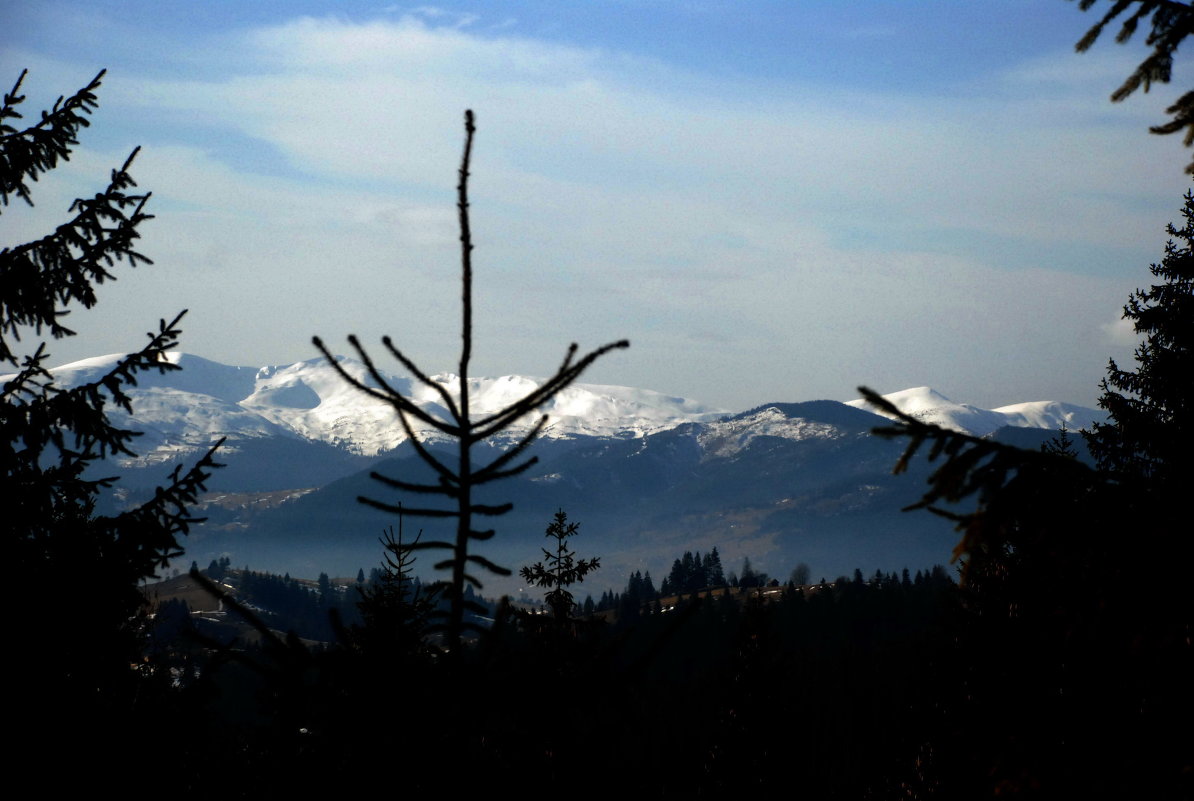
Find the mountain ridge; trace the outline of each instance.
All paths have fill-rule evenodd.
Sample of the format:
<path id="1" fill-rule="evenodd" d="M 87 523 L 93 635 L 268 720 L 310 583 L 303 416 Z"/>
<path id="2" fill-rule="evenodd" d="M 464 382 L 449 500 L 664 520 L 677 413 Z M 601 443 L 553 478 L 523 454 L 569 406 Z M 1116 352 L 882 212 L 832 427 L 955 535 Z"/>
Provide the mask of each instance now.
<path id="1" fill-rule="evenodd" d="M 270 436 L 292 436 L 333 445 L 359 455 L 375 456 L 392 451 L 407 439 L 392 406 L 353 387 L 322 356 L 292 364 L 257 367 L 229 366 L 184 352 L 170 352 L 170 361 L 184 369 L 139 376 L 137 385 L 126 389 L 134 403 L 132 416 L 116 408 L 110 412 L 118 425 L 147 431 L 142 441 L 142 463 L 161 462 L 178 454 L 180 447 L 200 448 L 220 436 L 232 436 L 228 447 L 237 448 L 236 440 Z M 718 419 L 728 413 L 685 398 L 623 386 L 576 383 L 512 426 L 504 438 L 513 441 L 530 429 L 542 413 L 550 418 L 541 436 L 549 439 L 581 436 L 638 437 L 684 423 Z M 470 378 L 471 411 L 475 417 L 494 412 L 538 387 L 541 378 L 510 375 L 493 378 Z M 50 371 L 64 389 L 97 379 L 124 354 L 113 354 L 65 364 Z M 383 380 L 436 418 L 451 419 L 439 393 L 404 376 L 382 373 Z M 340 356 L 339 366 L 367 386 L 378 386 L 362 362 Z M 459 398 L 459 378 L 450 372 L 432 376 L 455 399 Z M 413 429 L 432 442 L 442 438 L 442 434 L 415 420 Z"/>
<path id="2" fill-rule="evenodd" d="M 393 451 L 407 439 L 390 405 L 351 386 L 322 356 L 290 364 L 253 367 L 225 365 L 188 352 L 172 351 L 167 358 L 184 369 L 140 376 L 137 386 L 128 388 L 134 404 L 134 415 L 111 411 L 118 424 L 145 432 L 140 461 L 146 464 L 164 461 L 228 435 L 231 449 L 239 440 L 280 436 L 320 442 L 363 456 L 375 457 Z M 613 385 L 576 383 L 515 424 L 506 435 L 512 441 L 529 429 L 542 413 L 549 417 L 542 438 L 608 437 L 636 439 L 690 423 L 720 423 L 741 427 L 752 421 L 749 436 L 777 435 L 785 428 L 798 437 L 800 426 L 783 422 L 793 407 L 800 406 L 805 433 L 812 433 L 814 417 L 826 423 L 843 421 L 844 405 L 870 415 L 886 416 L 862 399 L 765 403 L 739 413 L 713 408 L 696 401 L 651 390 Z M 1059 401 L 1030 401 L 986 409 L 953 401 L 931 388 L 923 385 L 883 395 L 902 411 L 922 420 L 978 436 L 989 436 L 1004 426 L 1076 430 L 1106 419 L 1101 411 Z M 533 390 L 541 379 L 524 375 L 470 378 L 471 412 L 476 416 L 492 413 Z M 439 393 L 407 377 L 381 372 L 382 379 L 434 417 L 451 419 Z M 63 387 L 75 386 L 98 377 L 124 355 L 112 354 L 69 363 L 50 370 Z M 378 385 L 362 362 L 338 355 L 338 366 L 370 388 Z M 459 398 L 459 377 L 449 372 L 430 376 L 455 399 Z M 443 434 L 415 421 L 415 431 L 430 441 L 441 439 Z M 811 404 L 822 404 L 810 418 Z"/>
<path id="3" fill-rule="evenodd" d="M 512 566 L 537 558 L 545 522 L 557 508 L 566 508 L 594 538 L 612 575 L 635 569 L 667 569 L 660 561 L 686 549 L 719 547 L 728 560 L 749 557 L 755 565 L 781 576 L 799 559 L 830 576 L 855 567 L 890 570 L 948 561 L 953 524 L 928 515 L 903 515 L 899 510 L 917 500 L 932 466 L 921 457 L 903 477 L 890 474 L 904 444 L 873 436 L 873 429 L 887 421 L 860 401 L 819 400 L 762 404 L 736 415 L 663 393 L 608 385 L 574 384 L 542 410 L 553 417 L 547 434 L 531 446 L 539 461 L 529 472 L 480 493 L 482 502 L 514 502 L 515 510 L 497 523 L 502 534 L 487 546 L 487 555 Z M 426 500 L 404 496 L 370 478 L 371 473 L 434 481 L 407 443 L 391 407 L 350 386 L 324 359 L 261 367 L 233 367 L 177 351 L 168 358 L 185 369 L 143 376 L 129 389 L 135 414 L 112 413 L 119 425 L 146 433 L 133 447 L 147 457 L 120 464 L 122 501 L 132 502 L 160 482 L 165 461 L 180 461 L 218 436 L 230 435 L 200 514 L 210 518 L 188 538 L 187 554 L 202 563 L 222 555 L 280 572 L 352 571 L 377 562 L 377 535 L 393 518 L 356 502 L 360 495 L 410 507 Z M 1075 429 L 1100 412 L 1058 402 L 1029 402 L 987 410 L 955 402 L 926 386 L 887 395 L 897 407 L 924 420 L 1037 448 L 1061 422 Z M 474 414 L 483 414 L 526 394 L 536 379 L 522 376 L 471 379 Z M 119 356 L 73 362 L 52 371 L 62 386 L 95 379 Z M 448 415 L 437 391 L 413 388 L 411 378 L 380 376 L 433 414 Z M 430 538 L 449 536 L 438 520 L 420 521 Z M 338 365 L 365 380 L 365 365 L 340 357 Z M 460 379 L 446 372 L 435 377 L 454 396 Z M 443 437 L 427 436 L 428 447 L 440 448 Z M 512 435 L 517 436 L 538 418 L 531 415 Z M 505 448 L 508 440 L 479 445 Z"/>

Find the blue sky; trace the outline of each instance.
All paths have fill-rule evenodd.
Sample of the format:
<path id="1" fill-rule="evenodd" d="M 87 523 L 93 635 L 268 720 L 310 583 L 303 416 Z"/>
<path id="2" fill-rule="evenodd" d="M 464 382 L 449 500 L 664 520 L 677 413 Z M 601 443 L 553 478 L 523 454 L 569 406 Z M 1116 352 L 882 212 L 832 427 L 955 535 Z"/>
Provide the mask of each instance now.
<path id="1" fill-rule="evenodd" d="M 71 163 L 38 182 L 35 210 L 11 208 L 4 214 L 4 243 L 24 242 L 63 217 L 72 197 L 94 192 L 134 146 L 144 147 L 132 173 L 154 196 L 141 250 L 156 262 L 103 287 L 98 308 L 71 317 L 80 337 L 51 345 L 56 362 L 136 348 L 157 319 L 187 306 L 183 349 L 230 364 L 286 363 L 314 357 L 312 334 L 345 348 L 349 332 L 371 343 L 388 333 L 429 372 L 452 370 L 457 357 L 459 276 L 453 203 L 463 109 L 478 113 L 473 185 L 477 311 L 474 374 L 543 374 L 553 370 L 569 341 L 587 347 L 624 337 L 633 343 L 586 374 L 585 381 L 646 387 L 736 410 L 768 401 L 855 397 L 859 383 L 887 392 L 927 383 L 955 400 L 986 406 L 1053 398 L 1093 405 L 1108 357 L 1130 362 L 1133 338 L 1119 321 L 1122 304 L 1163 252 L 1165 224 L 1179 217 L 1188 155 L 1176 139 L 1146 134 L 1189 80 L 1180 62 L 1174 83 L 1114 105 L 1106 99 L 1144 52 L 1140 41 L 1118 47 L 1110 37 L 1082 56 L 1072 46 L 1096 18 L 1068 2 L 624 2 L 439 4 L 114 2 L 6 4 L 0 15 L 0 75 L 8 85 L 26 67 L 27 118 L 107 68 L 98 111 Z"/>

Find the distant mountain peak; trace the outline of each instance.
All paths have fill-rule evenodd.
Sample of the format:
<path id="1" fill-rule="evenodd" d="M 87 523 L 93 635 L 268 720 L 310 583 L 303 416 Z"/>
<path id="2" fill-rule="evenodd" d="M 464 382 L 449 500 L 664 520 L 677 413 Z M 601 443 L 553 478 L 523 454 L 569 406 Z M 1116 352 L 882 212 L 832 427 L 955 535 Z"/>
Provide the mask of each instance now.
<path id="1" fill-rule="evenodd" d="M 1071 429 L 1083 428 L 1106 419 L 1105 413 L 1085 407 L 1053 401 L 1030 402 L 987 410 L 967 404 L 956 403 L 930 387 L 920 386 L 886 394 L 882 396 L 902 412 L 924 422 L 976 436 L 988 436 L 1004 426 L 1058 429 L 1064 422 Z M 847 405 L 887 417 L 891 416 L 873 406 L 864 398 L 848 401 Z"/>

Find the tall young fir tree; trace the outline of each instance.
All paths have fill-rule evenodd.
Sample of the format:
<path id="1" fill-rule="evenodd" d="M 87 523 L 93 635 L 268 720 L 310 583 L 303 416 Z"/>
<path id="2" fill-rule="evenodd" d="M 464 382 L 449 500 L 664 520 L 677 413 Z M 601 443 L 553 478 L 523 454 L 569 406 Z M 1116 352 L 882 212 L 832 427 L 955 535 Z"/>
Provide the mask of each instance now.
<path id="1" fill-rule="evenodd" d="M 511 448 L 482 466 L 476 464 L 475 447 L 504 431 L 520 419 L 532 413 L 580 377 L 593 362 L 610 351 L 630 347 L 626 339 L 607 344 L 579 357 L 577 345 L 572 343 L 555 373 L 529 394 L 494 413 L 475 419 L 470 408 L 469 368 L 472 350 L 472 242 L 469 212 L 468 181 L 475 128 L 473 111 L 465 111 L 465 139 L 457 189 L 457 206 L 461 248 L 462 284 L 461 350 L 458 369 L 460 392 L 457 398 L 422 370 L 386 337 L 381 341 L 388 352 L 422 385 L 440 398 L 450 417 L 446 421 L 429 413 L 389 382 L 354 335 L 348 340 L 369 372 L 369 384 L 347 373 L 318 336 L 312 341 L 347 383 L 391 406 L 420 459 L 439 477 L 436 484 L 419 484 L 376 473 L 370 475 L 385 486 L 406 493 L 441 496 L 449 500 L 449 508 L 409 507 L 361 496 L 358 500 L 376 508 L 406 515 L 454 519 L 456 523 L 455 539 L 422 541 L 413 548 L 448 551 L 448 557 L 434 564 L 436 570 L 448 570 L 448 577 L 439 584 L 450 605 L 446 618 L 434 627 L 445 631 L 449 648 L 455 652 L 465 628 L 476 628 L 465 620 L 465 611 L 483 613 L 483 608 L 466 598 L 466 586 L 482 589 L 477 568 L 505 577 L 512 571 L 475 552 L 472 545 L 494 537 L 494 529 L 474 529 L 474 516 L 500 516 L 512 510 L 512 504 L 487 505 L 476 502 L 475 490 L 483 484 L 518 475 L 537 463 L 537 457 L 522 458 L 547 421 L 546 414 Z M 416 423 L 444 434 L 456 445 L 454 464 L 431 452 L 421 441 L 415 429 Z"/>
<path id="2" fill-rule="evenodd" d="M 0 387 L 0 484 L 4 500 L 0 531 L 4 545 L 7 591 L 24 605 L 10 623 L 9 641 L 21 650 L 11 664 L 22 674 L 12 682 L 21 688 L 20 702 L 38 706 L 27 720 L 18 715 L 25 742 L 40 741 L 32 727 L 56 720 L 53 704 L 66 705 L 75 723 L 84 729 L 103 718 L 108 733 L 131 721 L 132 703 L 144 703 L 149 694 L 140 691 L 146 671 L 136 671 L 144 600 L 136 585 L 182 553 L 178 540 L 196 520 L 188 512 L 213 467 L 214 447 L 187 473 L 176 467 L 148 503 L 112 517 L 94 516 L 95 499 L 114 479 L 94 476 L 104 456 L 130 455 L 135 432 L 114 426 L 107 416 L 111 405 L 132 412 L 127 389 L 141 373 L 179 369 L 166 356 L 177 344 L 181 315 L 160 322 L 143 348 L 122 358 L 98 380 L 68 389 L 59 388 L 47 366 L 51 354 L 43 341 L 30 354 L 17 352 L 22 337 L 61 339 L 75 334 L 63 323 L 70 304 L 90 308 L 97 302 L 95 286 L 115 278 L 111 268 L 151 263 L 135 249 L 139 226 L 152 217 L 144 211 L 150 194 L 137 192 L 130 171 L 136 149 L 93 197 L 73 201 L 68 220 L 40 239 L 0 250 L 0 365 L 13 368 Z M 13 199 L 33 206 L 32 183 L 68 159 L 94 107 L 103 72 L 70 98 L 61 98 L 32 125 L 18 128 L 24 71 L 0 104 L 0 213 L 13 214 Z"/>
<path id="3" fill-rule="evenodd" d="M 400 512 L 397 536 L 392 525 L 381 540 L 384 550 L 383 567 L 369 585 L 363 585 L 363 575 L 359 575 L 357 590 L 361 598 L 357 604 L 362 616 L 362 625 L 354 631 L 356 642 L 366 652 L 392 658 L 408 658 L 422 652 L 425 646 L 424 635 L 428 619 L 436 604 L 436 592 L 424 590 L 412 575 L 414 560 L 412 546 L 418 544 L 422 531 L 411 540 L 405 539 L 403 518 Z"/>
<path id="4" fill-rule="evenodd" d="M 585 576 L 600 566 L 599 558 L 577 559 L 575 552 L 569 548 L 568 539 L 576 535 L 579 529 L 579 522 L 568 522 L 566 513 L 561 509 L 556 512 L 544 535 L 554 541 L 553 549 L 541 548 L 545 561 L 521 568 L 520 576 L 530 584 L 548 589 L 544 599 L 557 621 L 563 622 L 571 619 L 575 604 L 574 597 L 567 588 L 573 584 L 583 581 Z"/>

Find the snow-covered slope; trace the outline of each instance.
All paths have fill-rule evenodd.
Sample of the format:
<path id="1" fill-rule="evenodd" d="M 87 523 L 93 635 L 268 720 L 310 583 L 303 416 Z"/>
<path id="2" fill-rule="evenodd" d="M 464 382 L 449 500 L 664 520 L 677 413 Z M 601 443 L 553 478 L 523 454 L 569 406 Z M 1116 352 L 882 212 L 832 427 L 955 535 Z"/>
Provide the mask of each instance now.
<path id="1" fill-rule="evenodd" d="M 1090 429 L 1095 422 L 1104 423 L 1108 420 L 1106 413 L 1099 410 L 1056 401 L 1038 401 L 1010 405 L 996 408 L 994 412 L 1004 415 L 1008 421 L 1004 424 L 1014 426 L 1059 429 L 1063 423 L 1071 431 L 1082 429 Z"/>
<path id="2" fill-rule="evenodd" d="M 1005 426 L 1058 429 L 1063 423 L 1071 430 L 1088 427 L 1096 421 L 1105 421 L 1106 415 L 1098 410 L 1054 401 L 1029 402 L 1005 406 L 992 410 L 983 409 L 967 404 L 956 403 L 929 387 L 916 387 L 882 396 L 904 413 L 925 422 L 977 436 L 986 436 Z M 855 399 L 846 405 L 882 414 L 864 399 Z"/>
<path id="3" fill-rule="evenodd" d="M 828 424 L 797 418 L 790 418 L 774 407 L 768 407 L 748 416 L 703 426 L 697 437 L 705 458 L 728 458 L 737 454 L 760 436 L 767 436 L 797 440 L 813 437 L 831 438 L 840 436 L 840 432 Z"/>
<path id="4" fill-rule="evenodd" d="M 407 439 L 392 407 L 353 388 L 324 360 L 312 360 L 281 368 L 261 368 L 254 391 L 241 405 L 310 439 L 316 439 L 368 455 L 391 449 Z M 615 437 L 638 437 L 688 422 L 715 419 L 725 413 L 690 401 L 647 390 L 615 386 L 573 384 L 511 429 L 511 433 L 525 432 L 544 413 L 550 418 L 543 436 L 567 438 L 579 435 Z M 495 413 L 537 389 L 541 380 L 520 375 L 469 379 L 470 408 L 473 420 Z M 385 375 L 386 382 L 433 416 L 448 421 L 451 416 L 439 392 L 411 379 Z M 460 377 L 449 373 L 431 376 L 458 404 L 460 395 Z M 362 363 L 340 356 L 339 366 L 361 381 L 373 386 Z M 434 440 L 441 435 L 421 423 L 414 428 Z"/>
<path id="5" fill-rule="evenodd" d="M 169 360 L 184 369 L 161 374 L 142 374 L 131 389 L 135 420 L 115 409 L 111 411 L 116 424 L 145 433 L 136 444 L 141 463 L 163 461 L 205 446 L 219 437 L 229 437 L 224 453 L 234 452 L 246 440 L 281 437 L 328 444 L 367 457 L 391 450 L 407 439 L 392 407 L 347 383 L 332 364 L 319 358 L 283 366 L 249 367 L 229 366 L 181 352 L 171 352 Z M 639 438 L 687 423 L 699 423 L 699 447 L 707 458 L 729 457 L 760 437 L 792 439 L 841 437 L 843 430 L 869 430 L 869 425 L 834 401 L 771 404 L 734 416 L 686 399 L 646 390 L 617 386 L 574 384 L 510 429 L 508 439 L 527 431 L 541 413 L 549 415 L 545 438 L 604 437 Z M 900 409 L 925 421 L 984 437 L 1003 426 L 1079 429 L 1105 417 L 1096 410 L 1053 401 L 1024 403 L 988 410 L 954 402 L 925 386 L 884 395 Z M 470 402 L 474 420 L 497 411 L 537 388 L 538 379 L 520 376 L 470 379 Z M 52 370 L 60 387 L 68 387 L 97 380 L 122 356 L 116 354 L 79 361 Z M 446 420 L 450 416 L 439 393 L 408 378 L 384 373 L 383 379 L 431 415 Z M 338 366 L 370 387 L 377 385 L 361 362 L 337 356 Z M 457 402 L 461 383 L 457 376 L 447 372 L 432 377 Z M 865 400 L 854 400 L 845 405 L 871 413 Z M 433 440 L 443 436 L 418 424 L 423 437 Z"/>
<path id="6" fill-rule="evenodd" d="M 846 408 L 836 401 L 815 401 L 800 403 L 769 404 L 719 421 L 710 422 L 694 427 L 703 459 L 734 458 L 759 438 L 773 438 L 793 441 L 818 440 L 837 440 L 857 436 L 866 436 L 879 420 L 872 415 Z"/>
<path id="7" fill-rule="evenodd" d="M 324 442 L 366 456 L 393 449 L 407 438 L 392 406 L 353 387 L 326 360 L 319 358 L 284 366 L 240 367 L 224 365 L 189 354 L 172 352 L 168 359 L 184 369 L 161 374 L 144 374 L 130 390 L 136 423 L 115 409 L 112 414 L 116 424 L 147 432 L 137 445 L 145 461 L 169 458 L 178 451 L 202 446 L 221 436 L 230 436 L 233 449 L 237 439 L 284 436 Z M 574 384 L 511 429 L 511 437 L 529 429 L 542 413 L 550 417 L 543 436 L 561 438 L 583 435 L 626 438 L 639 437 L 684 423 L 719 419 L 725 413 L 679 397 L 628 387 Z M 537 379 L 519 376 L 470 379 L 470 405 L 474 419 L 497 411 L 538 387 Z M 122 356 L 115 354 L 72 363 L 52 370 L 59 386 L 69 387 L 98 379 Z M 439 393 L 405 377 L 383 374 L 384 380 L 430 414 L 445 420 L 450 416 Z M 371 387 L 377 385 L 361 362 L 338 356 L 339 367 Z M 432 377 L 458 402 L 460 379 L 452 373 Z"/>

